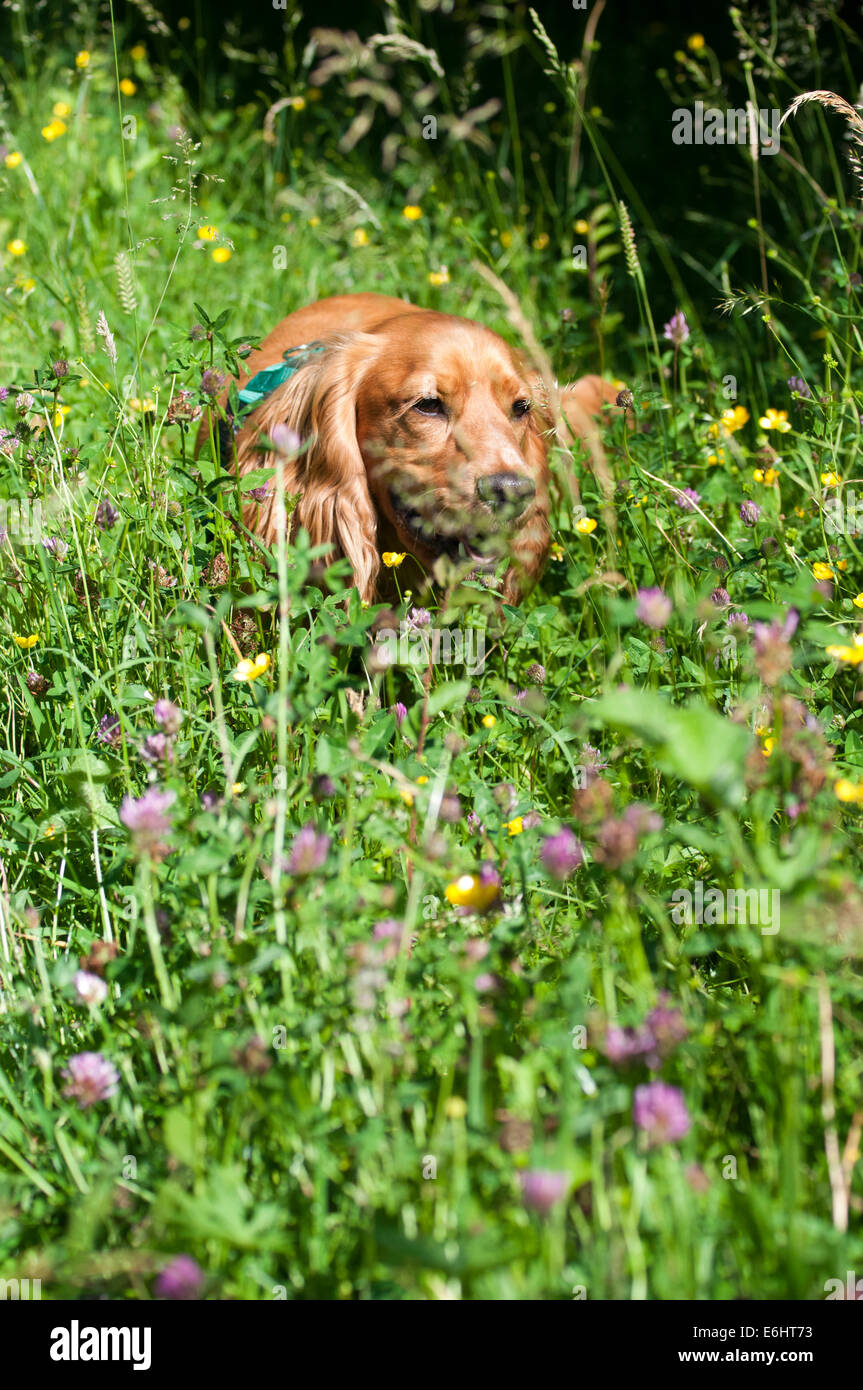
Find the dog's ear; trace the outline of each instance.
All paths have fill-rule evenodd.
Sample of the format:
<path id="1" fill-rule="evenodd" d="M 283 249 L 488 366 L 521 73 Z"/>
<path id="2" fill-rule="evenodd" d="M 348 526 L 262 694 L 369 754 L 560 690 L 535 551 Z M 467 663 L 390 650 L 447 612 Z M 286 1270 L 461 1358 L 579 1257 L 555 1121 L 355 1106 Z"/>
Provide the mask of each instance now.
<path id="1" fill-rule="evenodd" d="M 584 438 L 597 431 L 595 417 L 600 414 L 604 406 L 616 402 L 618 389 L 598 375 L 588 375 L 560 389 L 560 403 L 561 413 L 572 435 L 577 438 Z"/>
<path id="2" fill-rule="evenodd" d="M 286 466 L 285 495 L 301 495 L 293 518 L 308 531 L 312 544 L 329 546 L 349 560 L 358 590 L 365 601 L 373 601 L 379 562 L 376 540 L 377 519 L 356 434 L 357 399 L 362 382 L 380 347 L 374 336 L 359 332 L 332 338 L 251 414 L 237 440 L 238 473 L 277 466 L 273 454 L 263 455 L 258 443 L 261 434 L 270 435 L 277 425 L 288 425 L 307 447 Z M 272 491 L 265 503 L 244 507 L 244 522 L 271 545 L 276 541 L 276 500 Z"/>

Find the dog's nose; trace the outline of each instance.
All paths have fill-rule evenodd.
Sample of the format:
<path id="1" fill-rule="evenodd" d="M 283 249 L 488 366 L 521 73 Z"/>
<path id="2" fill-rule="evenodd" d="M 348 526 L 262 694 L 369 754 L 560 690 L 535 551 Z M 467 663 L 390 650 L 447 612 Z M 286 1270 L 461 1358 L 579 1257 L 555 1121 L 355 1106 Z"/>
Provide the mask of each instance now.
<path id="1" fill-rule="evenodd" d="M 477 482 L 477 492 L 481 500 L 496 510 L 511 516 L 518 516 L 522 513 L 536 494 L 535 486 L 529 479 L 519 474 L 508 472 L 501 472 L 481 477 Z"/>

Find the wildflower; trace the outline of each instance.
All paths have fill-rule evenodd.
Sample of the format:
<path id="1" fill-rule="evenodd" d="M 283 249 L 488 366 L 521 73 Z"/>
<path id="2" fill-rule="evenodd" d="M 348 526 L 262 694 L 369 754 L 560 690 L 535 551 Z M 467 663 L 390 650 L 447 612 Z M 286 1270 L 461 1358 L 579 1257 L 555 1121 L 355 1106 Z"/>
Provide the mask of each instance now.
<path id="1" fill-rule="evenodd" d="M 641 834 L 658 831 L 662 826 L 662 817 L 650 808 L 638 803 L 634 803 L 627 807 L 622 818 L 607 818 L 599 828 L 595 853 L 597 859 L 609 869 L 617 869 L 636 854 Z"/>
<path id="2" fill-rule="evenodd" d="M 828 564 L 821 562 L 814 562 L 812 567 L 814 576 L 816 580 L 821 581 L 831 580 L 835 577 L 832 568 Z"/>
<path id="3" fill-rule="evenodd" d="M 700 496 L 696 490 L 688 487 L 675 493 L 674 500 L 676 504 L 683 510 L 689 512 L 693 511 L 700 500 Z"/>
<path id="4" fill-rule="evenodd" d="M 97 975 L 84 970 L 79 970 L 74 975 L 73 982 L 79 998 L 82 1002 L 95 1006 L 103 1002 L 107 996 L 108 991 L 106 983 Z"/>
<path id="5" fill-rule="evenodd" d="M 759 418 L 759 426 L 764 430 L 770 431 L 775 430 L 781 433 L 787 432 L 792 428 L 788 418 L 787 411 L 777 410 L 772 408 L 768 408 L 763 416 Z"/>
<path id="6" fill-rule="evenodd" d="M 550 239 L 548 233 L 542 232 L 533 241 L 533 248 L 539 251 L 544 250 L 549 244 Z"/>
<path id="7" fill-rule="evenodd" d="M 854 641 L 854 646 L 829 644 L 825 649 L 827 655 L 834 659 L 846 664 L 859 665 L 863 660 L 863 639 L 858 636 Z"/>
<path id="8" fill-rule="evenodd" d="M 637 590 L 637 602 L 635 612 L 635 618 L 654 630 L 659 630 L 665 627 L 672 614 L 673 606 L 671 601 L 658 586 Z"/>
<path id="9" fill-rule="evenodd" d="M 482 725 L 486 728 L 490 729 L 494 727 L 497 721 L 495 716 L 488 714 L 482 718 Z"/>
<path id="10" fill-rule="evenodd" d="M 11 169 L 19 166 L 22 161 L 22 155 L 18 152 L 13 151 L 6 154 L 4 158 L 4 163 L 6 167 Z"/>
<path id="11" fill-rule="evenodd" d="M 445 892 L 446 898 L 453 906 L 482 913 L 488 910 L 500 900 L 500 877 L 490 865 L 483 865 L 479 874 L 465 874 L 447 885 Z"/>
<path id="12" fill-rule="evenodd" d="M 519 1180 L 522 1191 L 522 1199 L 525 1206 L 541 1215 L 546 1215 L 567 1195 L 570 1184 L 569 1174 L 563 1172 L 539 1169 L 520 1171 Z"/>
<path id="13" fill-rule="evenodd" d="M 295 877 L 305 877 L 317 871 L 325 863 L 330 845 L 330 838 L 325 834 L 318 835 L 312 824 L 307 824 L 297 833 L 292 842 L 290 855 L 288 861 L 288 872 Z"/>
<path id="14" fill-rule="evenodd" d="M 212 398 L 217 397 L 227 383 L 227 379 L 225 375 L 212 368 L 208 368 L 202 374 L 200 386 L 201 391 Z"/>
<path id="15" fill-rule="evenodd" d="M 430 285 L 437 286 L 442 286 L 450 282 L 450 278 L 447 266 L 441 266 L 438 270 L 429 272 L 427 277 Z"/>
<path id="16" fill-rule="evenodd" d="M 36 696 L 41 696 L 49 689 L 49 683 L 46 678 L 34 670 L 30 670 L 25 678 L 25 683 L 29 691 Z"/>
<path id="17" fill-rule="evenodd" d="M 231 258 L 232 252 L 230 248 L 222 246 L 215 248 L 212 252 L 212 260 L 217 264 L 224 264 Z"/>
<path id="18" fill-rule="evenodd" d="M 122 734 L 120 720 L 116 715 L 106 714 L 100 721 L 96 734 L 97 741 L 112 747 L 117 747 L 121 744 Z"/>
<path id="19" fill-rule="evenodd" d="M 576 529 L 580 534 L 587 535 L 591 534 L 597 528 L 597 521 L 589 517 L 581 517 L 576 524 Z"/>
<path id="20" fill-rule="evenodd" d="M 690 336 L 690 330 L 683 311 L 677 310 L 664 326 L 663 337 L 671 342 L 677 350 Z"/>
<path id="21" fill-rule="evenodd" d="M 155 722 L 169 735 L 175 735 L 179 730 L 183 721 L 183 713 L 172 701 L 163 698 L 155 702 L 153 711 Z"/>
<path id="22" fill-rule="evenodd" d="M 422 209 L 416 205 L 405 205 L 402 210 L 402 214 L 407 220 L 412 221 L 419 220 L 422 216 Z"/>
<path id="23" fill-rule="evenodd" d="M 99 1053 L 83 1052 L 70 1058 L 67 1068 L 61 1073 L 68 1083 L 63 1092 L 64 1096 L 77 1100 L 79 1108 L 83 1109 L 98 1102 L 109 1098 L 116 1093 L 119 1075 L 115 1067 Z"/>
<path id="24" fill-rule="evenodd" d="M 44 549 L 50 554 L 58 559 L 64 559 L 69 549 L 68 543 L 57 537 L 43 537 L 41 543 Z"/>
<path id="25" fill-rule="evenodd" d="M 859 593 L 853 598 L 852 602 L 855 606 L 859 608 L 863 608 L 863 593 Z"/>
<path id="26" fill-rule="evenodd" d="M 800 377 L 792 377 L 787 380 L 787 385 L 790 391 L 805 399 L 811 398 L 811 390 L 805 381 Z"/>
<path id="27" fill-rule="evenodd" d="M 539 856 L 542 866 L 551 877 L 563 881 L 582 864 L 584 857 L 582 846 L 572 831 L 564 826 L 557 834 L 546 837 L 542 843 Z"/>
<path id="28" fill-rule="evenodd" d="M 137 92 L 137 86 L 131 79 L 125 78 L 119 82 L 119 91 L 125 96 L 131 97 Z"/>
<path id="29" fill-rule="evenodd" d="M 152 765 L 170 760 L 171 756 L 171 739 L 163 732 L 153 732 L 146 736 L 140 750 L 141 760 L 148 764 Z"/>
<path id="30" fill-rule="evenodd" d="M 840 475 L 834 471 L 821 472 L 820 479 L 822 486 L 827 487 L 836 487 L 840 485 L 841 481 Z"/>
<path id="31" fill-rule="evenodd" d="M 402 564 L 406 557 L 406 552 L 384 552 L 381 557 L 384 565 L 388 568 L 397 568 Z"/>
<path id="32" fill-rule="evenodd" d="M 407 707 L 401 702 L 396 702 L 391 708 L 390 712 L 394 714 L 397 727 L 401 726 L 407 716 Z"/>
<path id="33" fill-rule="evenodd" d="M 19 648 L 26 650 L 30 650 L 36 645 L 39 640 L 39 633 L 34 633 L 27 636 L 21 636 L 13 633 L 13 640 Z"/>
<path id="34" fill-rule="evenodd" d="M 524 828 L 524 822 L 523 818 L 519 816 L 509 821 L 504 823 L 504 828 L 507 829 L 509 835 L 512 837 L 521 833 Z"/>
<path id="35" fill-rule="evenodd" d="M 104 531 L 112 529 L 121 516 L 119 512 L 108 499 L 103 499 L 97 506 L 94 518 L 95 524 L 100 530 Z"/>
<path id="36" fill-rule="evenodd" d="M 91 56 L 90 52 L 86 50 L 81 50 L 76 54 L 75 61 L 76 66 L 80 69 L 86 68 L 89 64 Z"/>
<path id="37" fill-rule="evenodd" d="M 739 405 L 732 408 L 730 407 L 723 411 L 720 420 L 726 433 L 732 434 L 744 427 L 750 418 L 750 414 L 744 406 Z"/>
<path id="38" fill-rule="evenodd" d="M 44 139 L 50 143 L 54 140 L 61 137 L 66 133 L 67 127 L 63 121 L 55 118 L 40 130 Z"/>
<path id="39" fill-rule="evenodd" d="M 268 653 L 261 653 L 253 659 L 243 658 L 238 664 L 233 673 L 235 680 L 242 682 L 251 682 L 257 679 L 269 669 L 271 664 L 271 659 Z"/>
<path id="40" fill-rule="evenodd" d="M 754 527 L 757 523 L 761 514 L 761 506 L 750 500 L 746 500 L 740 504 L 740 518 L 744 525 L 748 527 Z"/>
<path id="41" fill-rule="evenodd" d="M 141 798 L 124 797 L 119 813 L 121 822 L 131 831 L 134 850 L 139 856 L 147 856 L 157 861 L 163 859 L 171 850 L 164 838 L 171 831 L 171 822 L 165 813 L 175 800 L 175 793 L 170 790 L 161 792 L 155 787 L 150 787 Z"/>
<path id="42" fill-rule="evenodd" d="M 157 1278 L 155 1288 L 156 1294 L 160 1297 L 176 1301 L 188 1301 L 197 1299 L 203 1287 L 205 1276 L 197 1262 L 190 1255 L 180 1254 L 172 1259 L 162 1270 Z"/>
<path id="43" fill-rule="evenodd" d="M 555 542 L 550 545 L 549 550 L 550 557 L 557 562 L 563 561 L 564 557 L 564 553 L 563 546 L 559 543 Z"/>
<path id="44" fill-rule="evenodd" d="M 690 1130 L 691 1122 L 682 1092 L 677 1088 L 658 1080 L 635 1088 L 633 1114 L 636 1126 L 645 1131 L 652 1143 L 662 1143 L 682 1138 Z"/>
<path id="45" fill-rule="evenodd" d="M 771 467 L 765 470 L 758 468 L 753 471 L 753 480 L 768 486 L 773 485 L 779 477 L 778 471 Z"/>
<path id="46" fill-rule="evenodd" d="M 199 227 L 197 230 L 197 235 L 200 240 L 207 241 L 211 241 L 215 240 L 218 234 L 218 228 L 210 223 Z"/>
<path id="47" fill-rule="evenodd" d="M 687 40 L 687 47 L 693 52 L 698 52 L 704 49 L 705 45 L 705 39 L 699 32 L 690 36 Z"/>
<path id="48" fill-rule="evenodd" d="M 587 235 L 590 231 L 590 225 L 588 221 L 584 219 L 578 219 L 574 224 L 574 229 L 577 234 L 582 235 Z"/>
<path id="49" fill-rule="evenodd" d="M 130 50 L 130 57 L 135 61 L 143 61 L 147 55 L 147 50 L 143 44 L 135 44 Z"/>
<path id="50" fill-rule="evenodd" d="M 840 778 L 834 784 L 834 793 L 838 799 L 845 803 L 853 803 L 858 804 L 863 802 L 863 784 L 856 784 L 845 778 Z"/>
<path id="51" fill-rule="evenodd" d="M 755 663 L 759 676 L 766 685 L 775 686 L 781 677 L 791 669 L 792 661 L 792 652 L 789 640 L 798 625 L 799 615 L 793 607 L 789 612 L 783 625 L 776 619 L 771 624 L 757 623 L 753 624 L 752 633 Z"/>
<path id="52" fill-rule="evenodd" d="M 405 621 L 405 626 L 408 631 L 419 631 L 429 626 L 431 622 L 431 614 L 428 609 L 412 607 Z"/>
<path id="53" fill-rule="evenodd" d="M 7 251 L 12 255 L 18 257 L 24 255 L 27 250 L 27 243 L 19 238 L 14 238 L 7 243 Z"/>

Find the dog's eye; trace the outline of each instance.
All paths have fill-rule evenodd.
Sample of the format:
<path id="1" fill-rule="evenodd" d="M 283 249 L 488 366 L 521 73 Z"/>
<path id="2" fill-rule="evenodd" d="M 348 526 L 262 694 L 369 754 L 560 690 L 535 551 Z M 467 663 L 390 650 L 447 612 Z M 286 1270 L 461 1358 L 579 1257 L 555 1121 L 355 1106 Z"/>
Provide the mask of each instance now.
<path id="1" fill-rule="evenodd" d="M 513 414 L 518 418 L 523 417 L 530 413 L 531 405 L 530 400 L 526 399 L 517 399 L 512 406 Z"/>
<path id="2" fill-rule="evenodd" d="M 440 416 L 446 414 L 445 406 L 440 398 L 436 397 L 429 397 L 421 399 L 414 404 L 413 408 L 422 414 L 429 416 Z"/>

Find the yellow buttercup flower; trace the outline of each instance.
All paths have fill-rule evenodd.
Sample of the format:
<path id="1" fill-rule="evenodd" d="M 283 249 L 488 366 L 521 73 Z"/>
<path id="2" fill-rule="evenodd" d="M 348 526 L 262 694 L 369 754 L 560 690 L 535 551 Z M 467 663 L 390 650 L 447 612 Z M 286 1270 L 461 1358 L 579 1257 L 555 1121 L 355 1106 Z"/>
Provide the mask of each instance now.
<path id="1" fill-rule="evenodd" d="M 400 794 L 406 805 L 412 807 L 414 803 L 414 798 L 411 792 L 406 789 L 401 789 Z"/>
<path id="2" fill-rule="evenodd" d="M 835 578 L 832 568 L 828 564 L 821 562 L 815 562 L 813 565 L 813 574 L 817 581 L 823 581 Z"/>
<path id="3" fill-rule="evenodd" d="M 844 572 L 847 570 L 847 562 L 845 559 L 841 559 L 836 562 L 836 567 L 839 571 Z"/>
<path id="4" fill-rule="evenodd" d="M 446 886 L 445 895 L 448 901 L 455 906 L 483 909 L 489 907 L 499 895 L 499 885 L 494 882 L 484 882 L 476 875 L 466 873 Z"/>
<path id="5" fill-rule="evenodd" d="M 231 257 L 232 253 L 230 248 L 224 246 L 215 248 L 211 253 L 213 261 L 218 264 L 225 264 Z"/>
<path id="6" fill-rule="evenodd" d="M 519 816 L 503 824 L 511 837 L 520 834 L 524 830 L 523 822 L 523 818 Z"/>
<path id="7" fill-rule="evenodd" d="M 12 255 L 17 257 L 25 254 L 27 250 L 27 243 L 19 238 L 14 238 L 7 243 L 7 251 Z"/>
<path id="8" fill-rule="evenodd" d="M 381 557 L 384 565 L 388 568 L 397 568 L 402 564 L 406 557 L 406 552 L 384 552 Z"/>
<path id="9" fill-rule="evenodd" d="M 364 227 L 358 227 L 354 229 L 352 236 L 352 243 L 354 247 L 362 247 L 368 245 L 370 240 L 368 233 Z"/>
<path id="10" fill-rule="evenodd" d="M 239 662 L 233 674 L 235 679 L 242 682 L 250 682 L 256 680 L 270 668 L 271 658 L 267 653 L 261 653 L 252 660 L 244 659 Z"/>
<path id="11" fill-rule="evenodd" d="M 597 522 L 594 518 L 582 517 L 576 524 L 576 530 L 581 534 L 589 535 L 597 528 Z"/>
<path id="12" fill-rule="evenodd" d="M 128 405 L 130 409 L 143 414 L 154 412 L 156 408 L 154 399 L 148 396 L 144 398 L 133 397 L 128 399 Z"/>
<path id="13" fill-rule="evenodd" d="M 821 472 L 820 478 L 821 484 L 825 487 L 837 487 L 841 482 L 840 475 L 834 471 Z"/>
<path id="14" fill-rule="evenodd" d="M 147 55 L 147 50 L 143 44 L 137 44 L 130 49 L 130 57 L 136 61 L 143 61 Z"/>
<path id="15" fill-rule="evenodd" d="M 22 162 L 22 155 L 18 152 L 13 151 L 6 154 L 4 158 L 4 163 L 7 168 L 14 168 L 19 166 Z"/>
<path id="16" fill-rule="evenodd" d="M 510 247 L 512 243 L 512 232 L 510 231 L 506 230 L 500 233 L 500 240 L 501 244 L 505 249 Z"/>
<path id="17" fill-rule="evenodd" d="M 44 139 L 49 143 L 65 134 L 67 128 L 64 122 L 58 119 L 55 119 L 42 128 L 41 133 Z"/>
<path id="18" fill-rule="evenodd" d="M 209 241 L 215 240 L 218 234 L 218 227 L 211 224 L 200 226 L 197 230 L 197 235 L 200 240 Z"/>
<path id="19" fill-rule="evenodd" d="M 834 785 L 834 793 L 839 800 L 848 803 L 855 803 L 859 804 L 863 799 L 863 785 L 855 783 L 846 778 L 839 778 Z"/>
<path id="20" fill-rule="evenodd" d="M 428 282 L 434 286 L 441 286 L 449 283 L 450 278 L 447 266 L 442 266 L 439 270 L 435 271 L 429 272 L 428 277 Z"/>
<path id="21" fill-rule="evenodd" d="M 764 738 L 762 744 L 762 752 L 765 757 L 770 757 L 774 748 L 776 741 L 774 736 L 769 736 Z"/>
<path id="22" fill-rule="evenodd" d="M 420 775 L 416 780 L 417 785 L 424 785 L 428 783 L 429 779 L 428 775 Z"/>
<path id="23" fill-rule="evenodd" d="M 788 419 L 787 411 L 768 408 L 763 416 L 759 418 L 759 426 L 766 431 L 775 430 L 782 433 L 790 431 L 792 427 Z"/>
<path id="24" fill-rule="evenodd" d="M 321 220 L 318 216 L 314 215 L 308 218 L 308 225 L 311 227 L 316 227 L 320 225 Z"/>
<path id="25" fill-rule="evenodd" d="M 488 714 L 482 718 L 482 723 L 484 727 L 489 729 L 494 727 L 497 721 L 495 716 Z"/>
<path id="26" fill-rule="evenodd" d="M 863 609 L 863 591 L 854 597 L 852 601 L 854 605 L 859 608 Z"/>
<path id="27" fill-rule="evenodd" d="M 732 408 L 728 408 L 722 412 L 721 418 L 721 422 L 726 432 L 732 434 L 743 427 L 750 420 L 750 415 L 748 411 L 745 407 L 739 405 Z"/>
<path id="28" fill-rule="evenodd" d="M 52 114 L 58 118 L 64 118 L 70 115 L 72 107 L 64 101 L 57 101 L 52 108 Z"/>
<path id="29" fill-rule="evenodd" d="M 533 248 L 536 250 L 544 250 L 548 245 L 550 239 L 548 233 L 542 232 L 533 241 Z"/>
<path id="30" fill-rule="evenodd" d="M 39 633 L 34 633 L 27 636 L 21 636 L 17 634 L 13 634 L 13 640 L 19 648 L 26 650 L 30 650 L 36 645 L 39 640 Z"/>
<path id="31" fill-rule="evenodd" d="M 447 1118 L 457 1120 L 464 1119 L 468 1109 L 467 1104 L 463 1098 L 459 1096 L 453 1096 L 446 1102 L 445 1109 L 445 1114 Z"/>
<path id="32" fill-rule="evenodd" d="M 863 660 L 863 636 L 856 634 L 853 640 L 853 645 L 830 644 L 825 649 L 827 655 L 834 659 L 846 664 L 859 665 Z"/>
<path id="33" fill-rule="evenodd" d="M 76 54 L 75 61 L 76 66 L 80 69 L 86 68 L 89 64 L 91 56 L 90 52 L 86 50 L 81 50 Z"/>
<path id="34" fill-rule="evenodd" d="M 300 111 L 304 109 L 306 105 L 306 99 L 302 96 L 297 96 L 291 97 L 288 103 L 293 110 Z"/>
<path id="35" fill-rule="evenodd" d="M 693 52 L 698 52 L 704 49 L 705 45 L 705 40 L 703 35 L 699 33 L 694 33 L 687 40 L 687 47 Z"/>
<path id="36" fill-rule="evenodd" d="M 587 235 L 590 230 L 590 225 L 588 221 L 584 219 L 579 219 L 574 224 L 574 229 L 577 234 L 582 235 Z"/>
<path id="37" fill-rule="evenodd" d="M 119 90 L 123 95 L 131 97 L 137 92 L 137 86 L 133 81 L 127 78 L 123 78 L 119 84 Z"/>
<path id="38" fill-rule="evenodd" d="M 422 216 L 422 209 L 416 205 L 405 205 L 402 210 L 402 214 L 408 221 L 418 221 Z"/>
<path id="39" fill-rule="evenodd" d="M 549 546 L 549 553 L 552 559 L 559 562 L 564 560 L 564 550 L 562 544 L 554 542 Z"/>
<path id="40" fill-rule="evenodd" d="M 753 473 L 754 480 L 769 486 L 776 482 L 779 476 L 778 470 L 771 468 L 765 469 L 755 469 Z"/>

